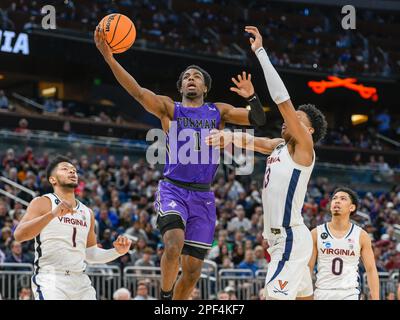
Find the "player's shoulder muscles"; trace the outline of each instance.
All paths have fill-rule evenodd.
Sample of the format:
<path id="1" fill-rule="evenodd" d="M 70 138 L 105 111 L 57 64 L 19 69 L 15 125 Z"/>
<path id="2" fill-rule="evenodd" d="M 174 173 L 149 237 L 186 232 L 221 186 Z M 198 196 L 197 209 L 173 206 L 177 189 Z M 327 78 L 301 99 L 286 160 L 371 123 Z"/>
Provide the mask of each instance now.
<path id="1" fill-rule="evenodd" d="M 163 104 L 163 108 L 164 116 L 165 114 L 168 118 L 172 119 L 174 114 L 174 109 L 175 107 L 173 99 L 167 96 L 163 96 L 159 95 L 160 98 Z"/>
<path id="2" fill-rule="evenodd" d="M 371 239 L 369 235 L 365 230 L 361 229 L 360 236 L 360 240 L 359 238 L 360 244 L 361 249 L 368 246 L 370 247 L 372 246 L 372 242 Z"/>
<path id="3" fill-rule="evenodd" d="M 140 95 L 136 97 L 137 101 L 149 112 L 161 119 L 165 116 L 171 115 L 171 110 L 173 116 L 173 112 L 174 102 L 170 97 L 156 94 L 150 90 L 145 88 L 142 88 Z"/>
<path id="4" fill-rule="evenodd" d="M 52 206 L 51 205 L 51 201 L 48 197 L 44 196 L 39 196 L 41 197 L 37 197 L 32 200 L 27 208 L 26 213 L 23 217 L 21 221 L 27 221 L 43 215 L 51 211 Z"/>

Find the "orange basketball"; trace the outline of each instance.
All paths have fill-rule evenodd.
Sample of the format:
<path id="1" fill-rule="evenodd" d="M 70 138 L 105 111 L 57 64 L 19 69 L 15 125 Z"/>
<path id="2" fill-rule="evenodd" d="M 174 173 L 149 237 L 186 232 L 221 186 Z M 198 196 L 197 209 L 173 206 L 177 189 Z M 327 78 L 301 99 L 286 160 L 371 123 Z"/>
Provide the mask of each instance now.
<path id="1" fill-rule="evenodd" d="M 113 53 L 120 53 L 124 52 L 130 48 L 133 44 L 136 38 L 136 29 L 134 23 L 126 16 L 118 13 L 114 13 L 106 16 L 100 21 L 100 26 L 106 36 L 106 40 L 108 44 L 111 48 Z"/>

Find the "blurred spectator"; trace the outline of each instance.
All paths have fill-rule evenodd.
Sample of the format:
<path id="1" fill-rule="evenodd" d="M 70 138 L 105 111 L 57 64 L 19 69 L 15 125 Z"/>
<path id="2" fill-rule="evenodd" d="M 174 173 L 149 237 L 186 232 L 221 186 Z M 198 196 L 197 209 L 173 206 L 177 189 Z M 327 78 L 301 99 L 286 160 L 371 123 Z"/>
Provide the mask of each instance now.
<path id="1" fill-rule="evenodd" d="M 155 265 L 153 261 L 152 260 L 153 251 L 152 248 L 148 247 L 146 247 L 143 251 L 142 258 L 138 259 L 134 264 L 135 266 L 144 267 L 154 267 Z M 143 273 L 145 273 L 144 271 Z"/>
<path id="2" fill-rule="evenodd" d="M 202 300 L 201 298 L 200 291 L 199 289 L 195 287 L 192 292 L 189 298 L 189 300 Z"/>
<path id="3" fill-rule="evenodd" d="M 146 233 L 142 228 L 141 230 L 141 225 L 139 221 L 135 221 L 133 225 L 133 227 L 128 228 L 125 232 L 131 236 L 136 237 L 140 239 L 143 239 L 146 243 L 148 242 L 148 238 Z"/>
<path id="4" fill-rule="evenodd" d="M 217 300 L 231 300 L 229 299 L 229 295 L 228 293 L 224 291 L 220 291 L 219 293 L 218 291 Z"/>
<path id="5" fill-rule="evenodd" d="M 245 213 L 244 209 L 242 205 L 237 205 L 234 212 L 236 216 L 236 217 L 231 220 L 228 224 L 228 231 L 231 232 L 239 231 L 246 232 L 250 230 L 251 228 L 251 223 L 249 219 L 245 217 Z"/>
<path id="6" fill-rule="evenodd" d="M 1 233 L 0 235 L 1 237 L 0 248 L 3 252 L 7 252 L 7 251 L 11 246 L 11 244 L 13 240 L 12 235 L 12 231 L 10 227 L 4 227 L 1 229 Z"/>
<path id="7" fill-rule="evenodd" d="M 19 121 L 19 125 L 15 130 L 15 132 L 23 134 L 30 134 L 31 132 L 28 128 L 29 122 L 24 118 Z"/>
<path id="8" fill-rule="evenodd" d="M 18 300 L 32 300 L 32 292 L 30 287 L 22 287 L 19 292 L 19 296 Z"/>
<path id="9" fill-rule="evenodd" d="M 132 263 L 136 263 L 135 262 L 143 257 L 144 249 L 145 249 L 147 245 L 146 241 L 142 238 L 139 238 L 138 242 L 136 244 L 135 248 L 131 254 L 131 259 Z"/>
<path id="10" fill-rule="evenodd" d="M 32 263 L 31 259 L 24 254 L 23 255 L 21 243 L 16 241 L 13 241 L 11 245 L 11 253 L 6 257 L 5 262 L 12 263 Z"/>
<path id="11" fill-rule="evenodd" d="M 113 293 L 113 300 L 132 300 L 131 297 L 131 292 L 127 289 L 123 287 L 118 289 Z"/>
<path id="12" fill-rule="evenodd" d="M 252 270 L 253 274 L 255 275 L 256 272 L 259 268 L 255 262 L 254 250 L 247 250 L 245 253 L 245 258 L 238 266 L 239 269 L 248 269 Z"/>
<path id="13" fill-rule="evenodd" d="M 388 134 L 390 129 L 391 117 L 388 112 L 388 109 L 384 109 L 381 113 L 376 116 L 376 120 L 378 123 L 378 132 L 382 134 L 387 135 Z"/>
<path id="14" fill-rule="evenodd" d="M 102 239 L 103 239 L 100 243 L 102 248 L 105 249 L 112 249 L 113 247 L 113 243 L 111 231 L 110 229 L 105 229 L 103 233 L 103 235 Z"/>
<path id="15" fill-rule="evenodd" d="M 162 254 L 164 253 L 164 245 L 163 243 L 159 243 L 157 246 L 157 250 L 155 255 L 153 256 L 153 260 L 154 264 L 156 267 L 160 267 Z"/>
<path id="16" fill-rule="evenodd" d="M 136 296 L 135 296 L 133 300 L 156 300 L 156 299 L 148 294 L 148 287 L 146 284 L 140 283 L 137 288 Z"/>
<path id="17" fill-rule="evenodd" d="M 9 109 L 9 103 L 8 99 L 5 95 L 4 91 L 2 90 L 0 90 L 0 109 Z"/>
<path id="18" fill-rule="evenodd" d="M 267 267 L 267 262 L 264 255 L 264 248 L 260 245 L 259 245 L 255 247 L 254 252 L 255 259 L 254 262 L 258 269 L 264 269 L 264 271 Z"/>

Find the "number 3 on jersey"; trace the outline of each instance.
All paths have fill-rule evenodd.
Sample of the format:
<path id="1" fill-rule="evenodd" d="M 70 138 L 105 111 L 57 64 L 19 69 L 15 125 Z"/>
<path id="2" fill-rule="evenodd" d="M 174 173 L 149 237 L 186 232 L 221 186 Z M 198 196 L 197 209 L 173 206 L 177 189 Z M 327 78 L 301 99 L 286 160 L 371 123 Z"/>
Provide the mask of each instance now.
<path id="1" fill-rule="evenodd" d="M 265 174 L 264 184 L 263 188 L 265 189 L 267 186 L 269 182 L 269 180 L 271 169 L 269 166 Z"/>

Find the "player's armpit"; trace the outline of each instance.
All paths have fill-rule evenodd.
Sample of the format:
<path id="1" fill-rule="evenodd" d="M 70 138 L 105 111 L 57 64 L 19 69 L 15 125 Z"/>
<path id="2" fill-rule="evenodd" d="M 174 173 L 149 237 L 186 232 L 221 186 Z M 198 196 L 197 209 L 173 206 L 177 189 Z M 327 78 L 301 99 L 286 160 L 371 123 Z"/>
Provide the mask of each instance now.
<path id="1" fill-rule="evenodd" d="M 174 103 L 172 99 L 166 96 L 158 95 L 146 88 L 141 88 L 140 93 L 136 98 L 137 101 L 149 112 L 161 119 L 162 117 L 167 116 L 171 119 L 173 118 L 173 113 Z"/>

